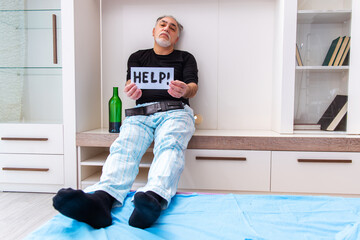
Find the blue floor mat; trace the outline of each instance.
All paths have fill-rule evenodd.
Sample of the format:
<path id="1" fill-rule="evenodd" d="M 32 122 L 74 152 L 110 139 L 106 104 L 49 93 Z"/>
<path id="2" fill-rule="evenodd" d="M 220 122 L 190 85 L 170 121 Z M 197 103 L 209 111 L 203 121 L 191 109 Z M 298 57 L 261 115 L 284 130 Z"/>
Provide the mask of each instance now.
<path id="1" fill-rule="evenodd" d="M 135 228 L 128 225 L 128 220 L 134 208 L 131 198 L 134 193 L 129 193 L 122 207 L 116 207 L 112 209 L 113 224 L 107 228 L 95 229 L 84 223 L 73 220 L 60 214 L 56 216 L 26 238 L 26 240 L 35 239 L 84 239 L 89 240 L 94 239 L 150 240 L 155 239 L 178 240 L 226 240 L 248 240 L 253 239 L 280 240 L 284 239 L 299 240 L 313 239 L 320 240 L 325 239 L 340 240 L 355 240 L 360 239 L 360 198 L 349 198 L 318 196 L 293 196 L 271 195 L 237 195 L 233 194 L 219 195 L 195 194 L 179 194 L 174 197 L 169 208 L 163 211 L 160 217 L 152 227 L 144 230 Z"/>

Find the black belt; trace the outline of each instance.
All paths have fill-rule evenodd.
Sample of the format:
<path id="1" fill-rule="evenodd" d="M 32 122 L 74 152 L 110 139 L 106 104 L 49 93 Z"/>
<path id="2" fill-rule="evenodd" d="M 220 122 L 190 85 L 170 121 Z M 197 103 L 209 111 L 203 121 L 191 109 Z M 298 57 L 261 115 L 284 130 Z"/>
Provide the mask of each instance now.
<path id="1" fill-rule="evenodd" d="M 158 102 L 145 106 L 141 107 L 137 107 L 129 109 L 125 109 L 125 115 L 126 117 L 130 116 L 141 115 L 145 115 L 147 116 L 155 113 L 178 109 L 184 109 L 184 103 L 180 101 L 160 101 L 162 102 Z"/>

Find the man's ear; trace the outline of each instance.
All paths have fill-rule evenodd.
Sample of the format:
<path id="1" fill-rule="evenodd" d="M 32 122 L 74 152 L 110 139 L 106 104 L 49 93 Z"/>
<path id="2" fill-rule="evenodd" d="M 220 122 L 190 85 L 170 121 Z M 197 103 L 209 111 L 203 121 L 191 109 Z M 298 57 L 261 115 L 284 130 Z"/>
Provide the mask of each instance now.
<path id="1" fill-rule="evenodd" d="M 174 44 L 176 44 L 178 42 L 179 38 L 179 36 L 177 36 L 177 38 Z"/>
<path id="2" fill-rule="evenodd" d="M 153 28 L 152 34 L 153 38 L 155 33 L 155 28 Z"/>

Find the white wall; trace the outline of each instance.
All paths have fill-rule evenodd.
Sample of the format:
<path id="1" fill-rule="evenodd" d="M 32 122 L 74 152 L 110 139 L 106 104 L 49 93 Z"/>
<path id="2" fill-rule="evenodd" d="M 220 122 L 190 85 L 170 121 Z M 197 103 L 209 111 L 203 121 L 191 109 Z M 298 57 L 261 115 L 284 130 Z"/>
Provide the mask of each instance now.
<path id="1" fill-rule="evenodd" d="M 266 0 L 260 0 L 258 1 L 220 1 L 219 10 L 219 57 L 218 64 L 219 68 L 218 83 L 218 129 L 254 129 L 271 130 L 271 108 L 273 73 L 274 12 L 275 6 L 274 1 Z"/>
<path id="2" fill-rule="evenodd" d="M 139 49 L 152 48 L 153 44 L 152 31 L 156 18 L 164 14 L 174 15 L 184 26 L 184 31 L 177 48 L 191 52 L 197 59 L 199 71 L 199 91 L 197 96 L 189 101 L 195 112 L 203 115 L 204 121 L 197 129 L 254 129 L 271 130 L 271 118 L 273 71 L 273 52 L 275 8 L 275 0 L 238 1 L 232 0 L 168 1 L 158 0 L 153 1 L 141 0 L 102 0 L 102 52 L 103 110 L 104 128 L 108 123 L 107 103 L 112 94 L 112 86 L 118 86 L 122 89 L 125 82 L 127 60 L 130 54 Z M 120 90 L 120 96 L 123 101 L 123 108 L 133 107 L 134 102 L 126 98 Z"/>

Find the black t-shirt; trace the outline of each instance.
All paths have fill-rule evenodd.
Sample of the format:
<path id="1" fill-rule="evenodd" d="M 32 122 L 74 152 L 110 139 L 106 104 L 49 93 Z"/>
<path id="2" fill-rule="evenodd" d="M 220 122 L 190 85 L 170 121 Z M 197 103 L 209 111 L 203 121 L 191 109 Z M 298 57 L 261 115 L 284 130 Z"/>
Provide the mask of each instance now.
<path id="1" fill-rule="evenodd" d="M 195 59 L 193 55 L 185 51 L 175 50 L 168 55 L 158 55 L 151 49 L 147 49 L 145 50 L 140 50 L 134 53 L 129 57 L 128 62 L 127 77 L 126 81 L 130 79 L 131 67 L 170 67 L 174 68 L 174 80 L 179 80 L 184 82 L 187 84 L 193 82 L 197 84 L 198 82 L 198 74 L 197 64 Z M 136 104 L 140 104 L 145 103 L 166 100 L 180 100 L 173 97 L 165 90 L 151 89 L 142 89 L 142 95 L 136 102 Z M 184 103 L 189 105 L 189 100 L 186 98 L 179 99 Z"/>

